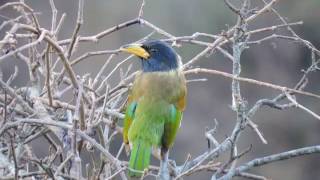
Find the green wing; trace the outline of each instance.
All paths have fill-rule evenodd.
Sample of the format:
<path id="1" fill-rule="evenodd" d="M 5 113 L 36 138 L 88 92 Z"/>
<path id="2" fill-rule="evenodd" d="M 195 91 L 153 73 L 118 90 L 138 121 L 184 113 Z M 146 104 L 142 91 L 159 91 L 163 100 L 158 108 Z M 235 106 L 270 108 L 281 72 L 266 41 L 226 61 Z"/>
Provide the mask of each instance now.
<path id="1" fill-rule="evenodd" d="M 181 93 L 179 97 L 175 102 L 175 103 L 171 105 L 170 110 L 170 116 L 169 120 L 167 120 L 164 126 L 164 133 L 162 137 L 162 144 L 163 148 L 166 148 L 163 150 L 167 150 L 172 147 L 176 137 L 178 130 L 180 127 L 181 121 L 186 104 L 186 88 L 184 80 L 182 83 L 182 88 Z"/>
<path id="2" fill-rule="evenodd" d="M 123 129 L 123 139 L 124 143 L 128 145 L 129 143 L 128 136 L 128 132 L 134 118 L 136 107 L 137 107 L 137 103 L 134 101 L 132 101 L 132 99 L 130 95 L 128 99 L 128 104 L 125 115 Z"/>
<path id="3" fill-rule="evenodd" d="M 183 114 L 176 106 L 172 105 L 171 106 L 171 112 L 169 120 L 165 123 L 164 128 L 164 133 L 162 139 L 162 144 L 163 148 L 168 149 L 172 147 L 177 134 L 179 128 L 181 123 L 182 115 Z"/>

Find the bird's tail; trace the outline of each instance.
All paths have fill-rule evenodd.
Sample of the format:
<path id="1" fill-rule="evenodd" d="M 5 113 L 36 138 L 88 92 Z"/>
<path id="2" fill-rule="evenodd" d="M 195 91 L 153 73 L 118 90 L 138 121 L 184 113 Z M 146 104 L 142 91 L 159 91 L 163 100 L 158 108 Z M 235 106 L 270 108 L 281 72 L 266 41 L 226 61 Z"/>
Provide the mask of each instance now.
<path id="1" fill-rule="evenodd" d="M 130 157 L 129 166 L 129 170 L 128 175 L 132 177 L 132 176 L 141 177 L 143 173 L 144 169 L 148 168 L 150 162 L 151 150 L 151 143 L 144 141 L 140 139 L 137 139 L 133 144 L 133 146 Z"/>

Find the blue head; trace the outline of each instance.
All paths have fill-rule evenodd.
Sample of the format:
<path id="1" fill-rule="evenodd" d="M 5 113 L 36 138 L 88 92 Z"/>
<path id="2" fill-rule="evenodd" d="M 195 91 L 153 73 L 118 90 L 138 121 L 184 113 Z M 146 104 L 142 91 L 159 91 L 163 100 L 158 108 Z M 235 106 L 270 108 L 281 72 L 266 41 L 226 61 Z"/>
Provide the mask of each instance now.
<path id="1" fill-rule="evenodd" d="M 178 56 L 174 49 L 167 44 L 161 41 L 155 40 L 157 41 L 148 41 L 141 44 L 134 44 L 123 47 L 122 50 L 133 54 L 137 56 L 141 59 L 142 66 L 142 70 L 145 72 L 157 72 L 174 70 L 178 68 L 179 66 L 179 61 Z"/>

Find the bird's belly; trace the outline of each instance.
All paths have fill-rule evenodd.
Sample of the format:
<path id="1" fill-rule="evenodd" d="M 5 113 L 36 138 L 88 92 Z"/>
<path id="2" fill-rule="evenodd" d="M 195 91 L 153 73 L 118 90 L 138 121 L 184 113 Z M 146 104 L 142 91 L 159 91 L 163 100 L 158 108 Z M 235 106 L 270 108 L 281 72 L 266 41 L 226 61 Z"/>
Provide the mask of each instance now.
<path id="1" fill-rule="evenodd" d="M 164 101 L 160 99 L 152 97 L 148 98 L 144 97 L 139 103 L 136 110 L 134 119 L 132 123 L 128 133 L 129 141 L 133 141 L 138 138 L 149 142 L 153 145 L 158 146 L 160 145 L 164 129 L 164 124 L 168 119 L 170 115 L 170 107 L 171 105 Z"/>

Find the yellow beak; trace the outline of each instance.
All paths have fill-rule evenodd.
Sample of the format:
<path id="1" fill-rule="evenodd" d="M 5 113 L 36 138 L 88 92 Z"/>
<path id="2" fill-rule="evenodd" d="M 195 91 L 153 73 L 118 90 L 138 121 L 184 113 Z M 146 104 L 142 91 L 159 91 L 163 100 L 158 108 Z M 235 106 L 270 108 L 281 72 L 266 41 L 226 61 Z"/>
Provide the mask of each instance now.
<path id="1" fill-rule="evenodd" d="M 150 57 L 150 55 L 143 47 L 142 49 L 142 44 L 129 44 L 131 45 L 126 45 L 120 48 L 121 51 L 131 53 L 129 54 L 133 54 L 137 56 L 146 60 Z"/>

